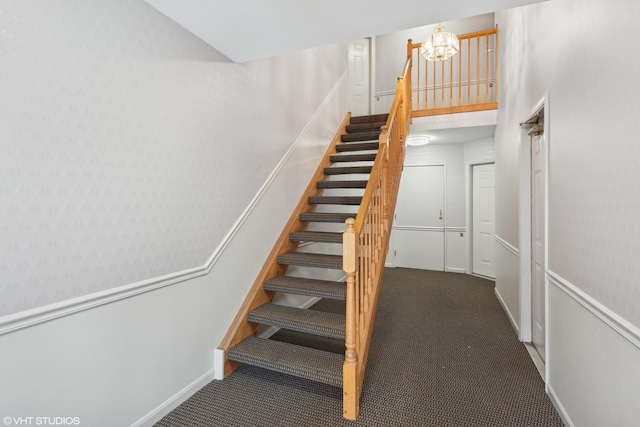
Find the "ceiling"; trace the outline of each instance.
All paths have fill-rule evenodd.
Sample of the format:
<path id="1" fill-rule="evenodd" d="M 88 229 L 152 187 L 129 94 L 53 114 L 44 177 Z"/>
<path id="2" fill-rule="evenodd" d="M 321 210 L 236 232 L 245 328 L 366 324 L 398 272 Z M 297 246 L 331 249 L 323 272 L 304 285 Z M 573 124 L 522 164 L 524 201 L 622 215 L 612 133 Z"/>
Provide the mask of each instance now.
<path id="1" fill-rule="evenodd" d="M 152 6 L 197 36 L 234 62 L 245 62 L 273 56 L 288 52 L 378 35 L 440 22 L 458 19 L 539 2 L 543 0 L 451 0 L 443 1 L 421 0 L 396 0 L 392 2 L 380 0 L 268 0 L 145 0 Z"/>
<path id="2" fill-rule="evenodd" d="M 408 139 L 425 135 L 430 136 L 430 144 L 441 144 L 464 143 L 471 142 L 494 137 L 495 125 L 485 125 L 481 126 L 462 127 L 443 129 L 435 129 L 426 131 L 414 132 L 412 131 L 408 137 Z"/>

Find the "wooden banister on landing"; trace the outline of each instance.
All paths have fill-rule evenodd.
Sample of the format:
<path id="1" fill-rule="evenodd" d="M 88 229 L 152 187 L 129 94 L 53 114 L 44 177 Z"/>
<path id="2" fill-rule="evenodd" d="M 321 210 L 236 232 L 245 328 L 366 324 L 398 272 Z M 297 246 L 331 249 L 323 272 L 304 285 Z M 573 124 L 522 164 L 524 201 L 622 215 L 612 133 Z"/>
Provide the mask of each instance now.
<path id="1" fill-rule="evenodd" d="M 498 91 L 498 25 L 494 28 L 460 35 L 458 35 L 460 52 L 445 61 L 427 62 L 420 54 L 421 43 L 414 43 L 409 39 L 407 46 L 407 56 L 411 70 L 409 74 L 413 79 L 415 86 L 410 86 L 414 96 L 411 102 L 414 117 L 475 111 L 497 109 Z"/>
<path id="2" fill-rule="evenodd" d="M 365 372 L 383 271 L 388 245 L 391 226 L 391 217 L 395 207 L 404 157 L 405 142 L 411 111 L 411 90 L 410 59 L 408 59 L 402 74 L 398 79 L 394 101 L 386 123 L 379 137 L 379 148 L 357 216 L 346 221 L 346 229 L 343 234 L 343 268 L 347 277 L 345 355 L 343 370 L 343 414 L 345 418 L 354 419 L 358 416 L 360 395 Z"/>

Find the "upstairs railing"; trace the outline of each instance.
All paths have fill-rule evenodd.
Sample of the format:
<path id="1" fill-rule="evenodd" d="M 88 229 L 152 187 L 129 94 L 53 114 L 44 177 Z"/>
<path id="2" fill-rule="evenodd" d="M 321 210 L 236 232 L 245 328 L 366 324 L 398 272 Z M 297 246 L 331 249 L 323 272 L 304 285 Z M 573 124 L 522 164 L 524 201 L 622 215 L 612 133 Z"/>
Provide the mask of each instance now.
<path id="1" fill-rule="evenodd" d="M 343 368 L 343 402 L 344 416 L 349 419 L 356 419 L 359 411 L 359 401 L 368 355 L 380 287 L 391 227 L 391 219 L 395 206 L 404 156 L 405 143 L 411 112 L 411 89 L 410 60 L 407 60 L 403 73 L 398 79 L 395 98 L 388 118 L 379 138 L 379 150 L 356 218 L 347 219 L 347 227 L 343 235 L 343 267 L 347 277 L 345 360 Z"/>
<path id="2" fill-rule="evenodd" d="M 460 47 L 459 53 L 444 61 L 427 62 L 419 53 L 422 43 L 414 43 L 408 40 L 407 55 L 411 70 L 410 74 L 414 83 L 412 87 L 413 97 L 413 117 L 493 109 L 497 109 L 498 89 L 498 27 L 458 36 Z"/>

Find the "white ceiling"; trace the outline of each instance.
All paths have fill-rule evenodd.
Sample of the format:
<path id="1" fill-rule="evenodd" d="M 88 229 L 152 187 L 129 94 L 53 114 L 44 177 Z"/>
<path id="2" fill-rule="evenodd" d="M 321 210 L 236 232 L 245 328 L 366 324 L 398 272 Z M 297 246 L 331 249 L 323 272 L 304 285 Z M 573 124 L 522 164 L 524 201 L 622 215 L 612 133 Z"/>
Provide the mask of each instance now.
<path id="1" fill-rule="evenodd" d="M 413 137 L 419 137 L 423 135 L 428 135 L 430 138 L 430 144 L 442 144 L 465 143 L 494 137 L 495 125 L 485 125 L 481 126 L 462 127 L 443 129 L 436 129 L 425 131 L 414 132 L 412 131 L 408 137 L 409 140 Z"/>
<path id="2" fill-rule="evenodd" d="M 269 57 L 288 52 L 378 35 L 440 22 L 458 19 L 539 2 L 544 0 L 396 0 L 391 2 L 387 0 L 229 0 L 145 0 L 151 5 L 235 62 L 244 62 Z"/>

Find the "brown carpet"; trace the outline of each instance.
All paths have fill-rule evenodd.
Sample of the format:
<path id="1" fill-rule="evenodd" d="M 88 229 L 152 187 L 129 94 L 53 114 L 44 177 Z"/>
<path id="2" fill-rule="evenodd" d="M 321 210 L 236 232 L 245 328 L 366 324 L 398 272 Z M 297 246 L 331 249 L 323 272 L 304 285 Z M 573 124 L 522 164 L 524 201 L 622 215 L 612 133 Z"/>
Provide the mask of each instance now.
<path id="1" fill-rule="evenodd" d="M 354 422 L 342 419 L 341 389 L 244 365 L 227 379 L 210 383 L 160 421 L 157 426 L 415 426 L 563 426 L 561 421 L 544 390 L 544 385 L 523 344 L 519 341 L 495 296 L 493 282 L 468 275 L 396 268 L 386 270 L 380 297 L 370 356 L 361 399 L 360 417 Z M 326 338 L 321 339 L 281 330 L 273 339 L 316 346 L 330 351 L 344 352 L 343 342 Z M 324 300 L 312 308 L 327 311 L 342 311 L 345 302 Z"/>

